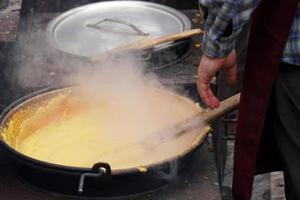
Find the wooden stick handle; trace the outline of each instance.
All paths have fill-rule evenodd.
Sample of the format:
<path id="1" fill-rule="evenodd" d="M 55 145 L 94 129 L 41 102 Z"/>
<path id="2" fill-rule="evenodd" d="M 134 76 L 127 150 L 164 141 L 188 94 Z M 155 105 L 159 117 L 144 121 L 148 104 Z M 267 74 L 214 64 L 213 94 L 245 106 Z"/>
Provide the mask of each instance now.
<path id="1" fill-rule="evenodd" d="M 189 132 L 196 129 L 202 129 L 205 127 L 202 125 L 206 125 L 214 120 L 230 111 L 231 111 L 238 107 L 240 99 L 240 93 L 239 93 L 221 102 L 219 107 L 215 109 L 204 112 L 200 112 L 184 120 L 174 124 L 171 126 L 154 133 L 138 141 L 137 144 L 141 144 L 145 145 L 146 143 L 146 148 L 151 150 L 164 142 L 169 141 Z M 125 149 L 133 146 L 132 144 L 124 147 L 120 147 L 113 152 L 116 153 Z"/>
<path id="2" fill-rule="evenodd" d="M 123 45 L 119 47 L 113 49 L 101 54 L 95 56 L 91 58 L 92 63 L 93 62 L 97 62 L 107 58 L 112 55 L 115 54 L 126 52 L 135 51 L 149 48 L 162 44 L 169 42 L 175 41 L 192 37 L 192 36 L 204 33 L 201 29 L 193 29 L 187 31 L 170 35 L 160 37 L 156 38 L 148 38 L 140 40 L 137 41 L 129 44 Z"/>
<path id="3" fill-rule="evenodd" d="M 203 128 L 203 125 L 206 125 L 210 123 L 219 117 L 222 116 L 230 111 L 231 111 L 238 107 L 240 99 L 240 93 L 237 94 L 221 102 L 219 107 L 215 109 L 211 110 L 207 110 L 206 112 L 199 112 L 192 116 L 174 124 L 171 126 L 161 130 L 158 132 L 153 135 L 160 135 L 162 134 L 167 138 L 177 137 L 190 131 L 199 128 Z"/>
<path id="4" fill-rule="evenodd" d="M 175 41 L 183 39 L 189 38 L 195 35 L 203 33 L 201 29 L 193 29 L 188 31 L 187 31 L 170 35 L 164 36 L 157 38 L 148 38 L 137 43 L 135 44 L 134 42 L 132 46 L 130 45 L 128 46 L 134 49 L 144 49 L 169 42 Z"/>
<path id="5" fill-rule="evenodd" d="M 208 123 L 209 123 L 221 116 L 222 116 L 227 113 L 237 108 L 239 104 L 240 98 L 240 93 L 237 94 L 225 100 L 220 102 L 220 106 L 218 108 L 211 110 L 209 110 L 202 115 L 202 120 L 203 120 Z"/>

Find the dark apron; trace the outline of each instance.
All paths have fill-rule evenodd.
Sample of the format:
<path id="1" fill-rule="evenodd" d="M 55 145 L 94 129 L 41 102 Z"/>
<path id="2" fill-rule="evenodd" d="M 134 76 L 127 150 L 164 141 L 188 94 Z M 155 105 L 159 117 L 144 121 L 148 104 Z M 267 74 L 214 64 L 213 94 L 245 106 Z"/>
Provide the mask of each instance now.
<path id="1" fill-rule="evenodd" d="M 272 86 L 276 76 L 286 42 L 288 38 L 289 31 L 297 8 L 298 0 L 262 0 L 259 6 L 254 13 L 251 27 L 243 85 L 239 113 L 236 140 L 235 146 L 233 188 L 233 196 L 235 200 L 250 200 L 251 198 L 254 175 L 259 173 L 263 173 L 277 170 L 281 170 L 281 160 L 275 142 L 274 136 L 268 129 L 268 122 L 265 118 L 272 89 Z"/>

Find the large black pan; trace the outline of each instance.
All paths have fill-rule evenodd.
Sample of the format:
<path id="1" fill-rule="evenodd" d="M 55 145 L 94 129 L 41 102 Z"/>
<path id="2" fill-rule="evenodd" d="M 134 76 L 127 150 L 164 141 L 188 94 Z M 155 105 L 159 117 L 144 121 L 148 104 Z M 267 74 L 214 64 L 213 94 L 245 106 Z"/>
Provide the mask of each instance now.
<path id="1" fill-rule="evenodd" d="M 21 177 L 34 186 L 47 191 L 64 195 L 70 195 L 75 196 L 79 195 L 89 197 L 103 197 L 122 196 L 149 191 L 168 183 L 172 180 L 172 176 L 167 178 L 163 174 L 172 174 L 177 175 L 183 173 L 187 168 L 191 160 L 193 154 L 205 140 L 208 129 L 199 131 L 199 136 L 193 145 L 187 146 L 185 151 L 180 154 L 159 162 L 147 165 L 142 169 L 138 167 L 119 169 L 112 169 L 108 163 L 103 163 L 96 161 L 94 165 L 89 168 L 85 168 L 60 165 L 42 161 L 29 157 L 17 151 L 11 146 L 1 136 L 0 143 L 2 148 L 12 159 L 15 163 L 17 170 Z M 39 91 L 24 97 L 20 99 L 8 107 L 2 114 L 0 118 L 2 127 L 6 126 L 10 118 L 18 111 L 45 99 L 50 98 L 65 90 L 70 90 L 70 88 L 62 89 L 48 89 Z M 183 97 L 177 95 L 179 99 Z"/>

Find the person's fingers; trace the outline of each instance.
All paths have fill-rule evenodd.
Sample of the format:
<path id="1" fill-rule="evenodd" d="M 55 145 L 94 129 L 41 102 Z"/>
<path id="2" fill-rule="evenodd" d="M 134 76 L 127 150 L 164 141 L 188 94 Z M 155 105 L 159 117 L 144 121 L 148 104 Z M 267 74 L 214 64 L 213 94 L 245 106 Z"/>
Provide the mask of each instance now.
<path id="1" fill-rule="evenodd" d="M 201 90 L 201 95 L 200 93 L 201 99 L 202 99 L 204 104 L 209 108 L 213 109 L 219 107 L 219 101 L 214 95 L 211 89 L 209 88 L 210 89 Z"/>
<path id="2" fill-rule="evenodd" d="M 211 99 L 209 94 L 210 86 L 206 84 L 208 83 L 203 82 L 203 81 L 199 76 L 198 80 L 197 89 L 198 87 L 198 92 L 203 102 L 207 107 L 211 107 Z"/>
<path id="3" fill-rule="evenodd" d="M 219 107 L 220 102 L 219 101 L 215 95 L 213 93 L 211 89 L 208 91 L 210 98 L 211 101 L 210 104 L 211 102 L 210 107 L 212 109 Z"/>
<path id="4" fill-rule="evenodd" d="M 213 109 L 219 106 L 219 101 L 214 95 L 210 87 L 211 81 L 215 75 L 218 70 L 223 66 L 226 60 L 226 58 L 211 58 L 205 55 L 203 55 L 198 69 L 198 75 L 197 86 L 198 92 L 204 104 L 208 107 Z"/>
<path id="5" fill-rule="evenodd" d="M 198 92 L 205 105 L 210 108 L 213 109 L 218 107 L 220 103 L 219 101 L 213 93 L 210 87 L 210 83 L 213 78 L 218 70 L 223 69 L 228 82 L 231 84 L 235 84 L 237 81 L 237 72 L 236 63 L 237 55 L 235 50 L 232 50 L 230 54 L 224 57 L 220 58 L 213 58 L 209 57 L 204 54 L 201 59 L 201 61 L 198 70 L 198 75 L 197 86 Z"/>
<path id="6" fill-rule="evenodd" d="M 203 56 L 200 63 L 198 70 L 198 74 L 197 85 L 198 92 L 201 98 L 206 106 L 210 107 L 210 98 L 208 92 L 210 88 L 210 76 L 211 76 L 208 69 L 209 68 L 207 65 L 207 60 L 205 56 Z"/>
<path id="7" fill-rule="evenodd" d="M 198 85 L 197 83 L 198 88 L 198 92 L 200 96 L 203 101 L 204 104 L 208 107 L 212 109 L 217 108 L 219 105 L 219 101 L 215 96 L 212 91 L 210 87 L 210 81 L 203 81 L 203 79 L 200 75 L 200 78 L 198 80 Z"/>

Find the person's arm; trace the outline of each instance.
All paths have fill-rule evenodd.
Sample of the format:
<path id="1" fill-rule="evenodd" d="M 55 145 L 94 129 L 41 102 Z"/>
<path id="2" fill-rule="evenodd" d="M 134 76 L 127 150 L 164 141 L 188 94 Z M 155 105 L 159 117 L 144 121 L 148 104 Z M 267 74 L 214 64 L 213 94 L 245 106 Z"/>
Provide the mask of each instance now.
<path id="1" fill-rule="evenodd" d="M 230 53 L 234 49 L 235 41 L 236 37 L 240 32 L 244 24 L 248 22 L 251 14 L 261 0 L 224 0 L 224 3 L 220 3 L 220 0 L 199 0 L 200 9 L 205 20 L 205 34 L 203 38 L 202 45 L 202 49 L 205 55 L 212 57 L 224 57 Z"/>
<path id="2" fill-rule="evenodd" d="M 202 43 L 202 49 L 204 54 L 201 60 L 198 70 L 198 92 L 206 106 L 211 108 L 215 108 L 219 106 L 219 100 L 214 95 L 210 88 L 210 82 L 215 75 L 220 69 L 224 70 L 227 80 L 232 84 L 236 82 L 236 53 L 234 49 L 236 37 L 240 32 L 244 24 L 247 23 L 253 10 L 255 9 L 259 2 L 259 0 L 225 0 L 223 4 L 218 0 L 199 0 L 200 4 L 204 19 L 205 19 L 205 34 Z"/>

